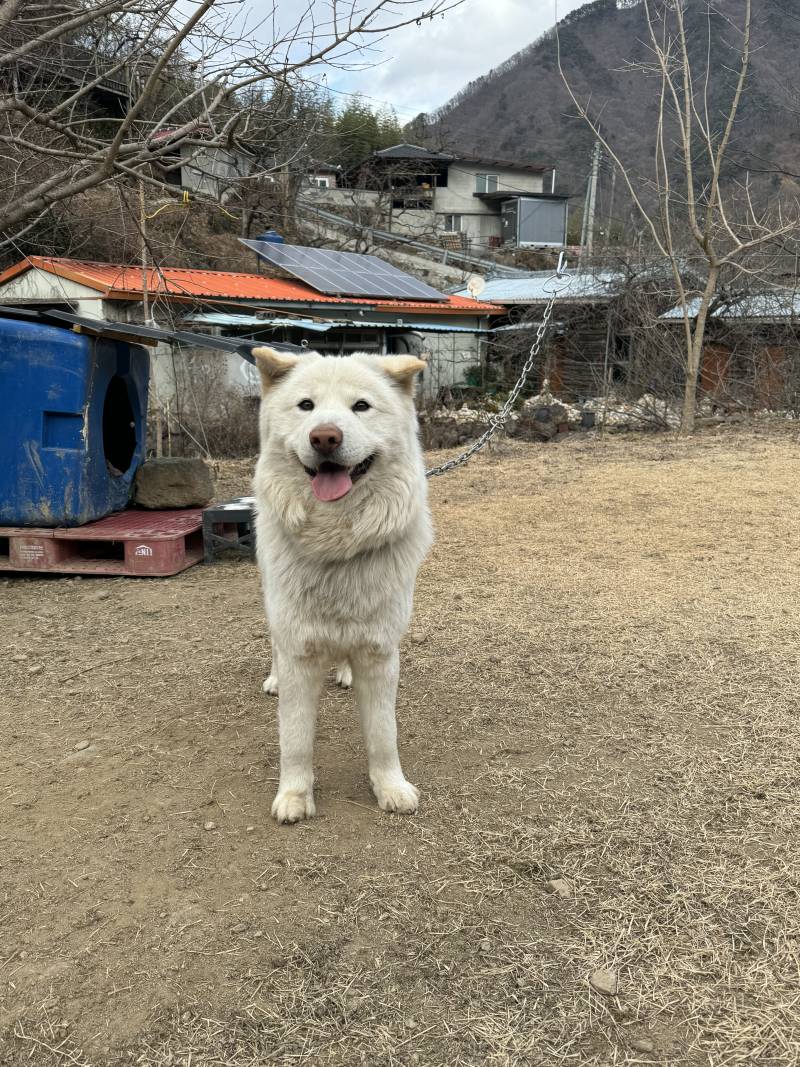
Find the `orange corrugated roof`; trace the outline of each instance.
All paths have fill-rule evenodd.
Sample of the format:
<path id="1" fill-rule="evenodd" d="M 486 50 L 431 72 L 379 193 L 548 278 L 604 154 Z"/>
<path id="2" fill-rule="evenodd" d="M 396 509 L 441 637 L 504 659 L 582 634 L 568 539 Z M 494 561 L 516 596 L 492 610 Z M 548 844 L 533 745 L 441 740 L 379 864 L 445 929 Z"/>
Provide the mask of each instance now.
<path id="1" fill-rule="evenodd" d="M 247 300 L 274 303 L 278 302 L 361 305 L 384 311 L 408 310 L 446 313 L 463 313 L 498 312 L 498 305 L 479 302 L 465 297 L 449 296 L 447 302 L 328 296 L 317 292 L 302 282 L 269 277 L 252 273 L 166 267 L 146 270 L 147 291 L 154 296 L 168 296 L 176 300 L 229 301 Z M 141 296 L 143 285 L 143 272 L 141 267 L 51 257 L 32 256 L 0 273 L 0 285 L 31 268 L 37 268 L 97 290 L 107 299 L 135 299 Z"/>

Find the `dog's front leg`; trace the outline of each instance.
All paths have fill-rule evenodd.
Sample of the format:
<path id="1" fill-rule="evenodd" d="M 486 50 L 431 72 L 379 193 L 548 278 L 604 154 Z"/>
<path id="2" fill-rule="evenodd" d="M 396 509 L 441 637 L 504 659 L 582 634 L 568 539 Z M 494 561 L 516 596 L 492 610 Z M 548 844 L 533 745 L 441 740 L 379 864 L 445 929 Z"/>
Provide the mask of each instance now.
<path id="1" fill-rule="evenodd" d="M 373 791 L 382 810 L 412 814 L 418 807 L 418 790 L 406 780 L 401 767 L 397 746 L 395 706 L 399 674 L 399 654 L 397 650 L 385 657 L 362 653 L 352 655 L 353 683 L 360 714 L 367 753 L 370 779 Z"/>
<path id="2" fill-rule="evenodd" d="M 280 779 L 278 791 L 272 806 L 272 814 L 279 823 L 292 823 L 315 816 L 315 807 L 313 793 L 313 748 L 316 713 L 325 670 L 327 664 L 316 659 L 294 657 L 282 650 L 280 657 L 279 723 L 280 747 Z"/>

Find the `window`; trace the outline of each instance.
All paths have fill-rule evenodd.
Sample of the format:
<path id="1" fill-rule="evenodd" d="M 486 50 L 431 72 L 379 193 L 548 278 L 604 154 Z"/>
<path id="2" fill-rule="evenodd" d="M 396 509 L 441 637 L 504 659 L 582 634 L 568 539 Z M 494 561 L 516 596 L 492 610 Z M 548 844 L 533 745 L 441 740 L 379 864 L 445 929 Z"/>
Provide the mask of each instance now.
<path id="1" fill-rule="evenodd" d="M 320 188 L 324 188 L 326 189 L 331 187 L 331 179 L 326 176 L 317 176 L 315 175 L 310 177 L 310 181 L 311 185 Z"/>
<path id="2" fill-rule="evenodd" d="M 498 175 L 494 174 L 476 174 L 476 193 L 490 193 L 498 191 Z"/>
<path id="3" fill-rule="evenodd" d="M 443 221 L 444 231 L 456 233 L 462 232 L 463 228 L 463 216 L 460 214 L 448 214 L 443 216 Z"/>

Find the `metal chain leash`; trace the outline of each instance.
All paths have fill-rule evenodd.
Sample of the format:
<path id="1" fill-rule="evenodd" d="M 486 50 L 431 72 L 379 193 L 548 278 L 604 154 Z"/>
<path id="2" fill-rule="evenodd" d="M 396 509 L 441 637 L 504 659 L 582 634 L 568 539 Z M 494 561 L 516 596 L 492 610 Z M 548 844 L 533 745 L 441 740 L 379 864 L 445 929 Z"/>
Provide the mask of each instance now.
<path id="1" fill-rule="evenodd" d="M 491 438 L 506 425 L 517 399 L 529 376 L 547 331 L 556 301 L 561 290 L 555 286 L 537 328 L 535 337 L 519 377 L 508 396 L 502 408 L 489 418 L 487 429 L 474 441 L 470 447 L 458 456 L 426 471 L 426 477 L 438 476 L 466 463 L 477 453 L 482 450 Z M 561 253 L 556 271 L 552 280 L 559 280 L 565 276 L 564 253 Z"/>

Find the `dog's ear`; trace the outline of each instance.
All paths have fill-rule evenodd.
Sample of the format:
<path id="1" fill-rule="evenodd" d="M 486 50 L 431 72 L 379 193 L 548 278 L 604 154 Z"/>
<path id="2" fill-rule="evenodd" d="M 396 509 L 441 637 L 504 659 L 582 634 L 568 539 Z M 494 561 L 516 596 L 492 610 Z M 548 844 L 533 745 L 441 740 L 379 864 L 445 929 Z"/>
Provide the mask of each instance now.
<path id="1" fill-rule="evenodd" d="M 286 353 L 282 353 L 268 347 L 252 348 L 252 353 L 260 374 L 263 395 L 296 365 L 299 361 L 299 357 Z"/>
<path id="2" fill-rule="evenodd" d="M 425 369 L 426 362 L 412 355 L 395 355 L 377 357 L 377 362 L 380 368 L 404 389 L 409 394 L 413 393 L 416 375 Z"/>

